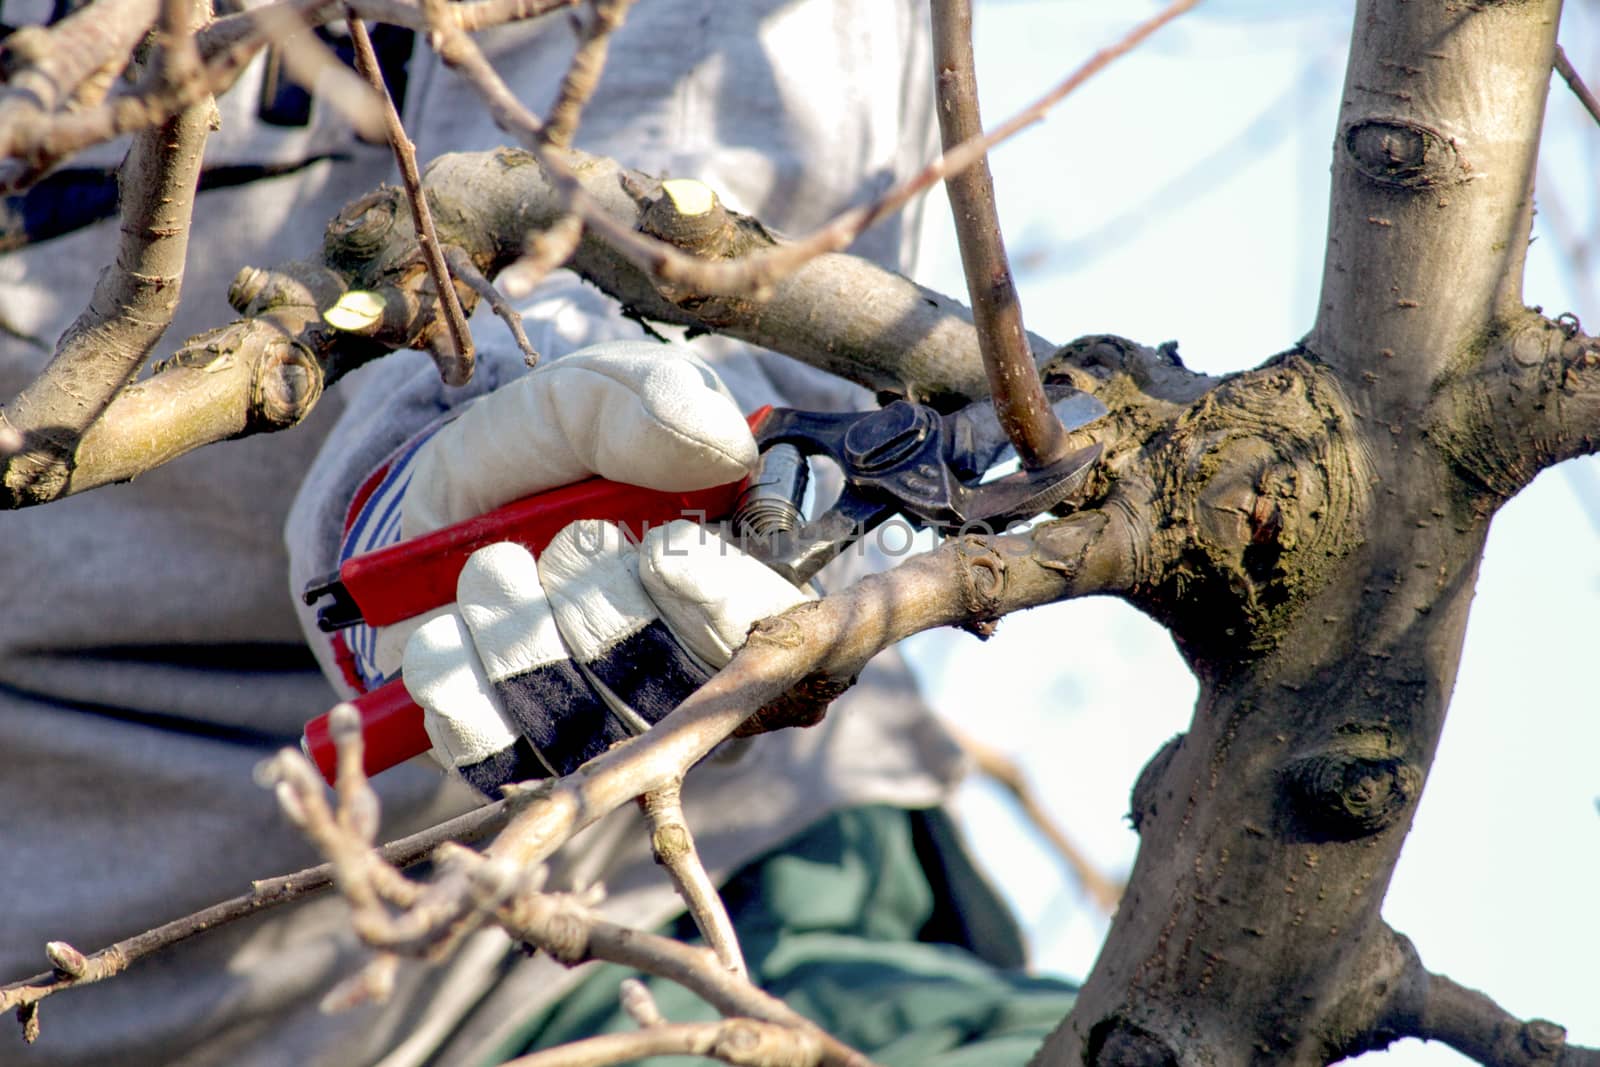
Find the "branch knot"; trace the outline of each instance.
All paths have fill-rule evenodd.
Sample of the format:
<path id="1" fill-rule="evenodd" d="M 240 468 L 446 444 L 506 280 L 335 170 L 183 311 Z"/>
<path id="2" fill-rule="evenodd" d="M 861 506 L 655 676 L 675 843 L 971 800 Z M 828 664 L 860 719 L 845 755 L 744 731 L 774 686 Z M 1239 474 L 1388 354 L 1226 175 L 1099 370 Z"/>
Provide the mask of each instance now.
<path id="1" fill-rule="evenodd" d="M 1395 823 L 1421 790 L 1422 776 L 1406 757 L 1401 744 L 1387 723 L 1347 723 L 1340 727 L 1336 738 L 1319 751 L 1294 759 L 1286 769 L 1287 785 L 1297 813 L 1310 829 L 1338 841 L 1371 835 Z"/>
<path id="2" fill-rule="evenodd" d="M 955 550 L 958 561 L 963 605 L 971 617 L 962 628 L 985 640 L 993 634 L 998 622 L 998 612 L 1006 582 L 1007 563 L 989 539 L 981 535 L 967 534 L 956 539 Z"/>

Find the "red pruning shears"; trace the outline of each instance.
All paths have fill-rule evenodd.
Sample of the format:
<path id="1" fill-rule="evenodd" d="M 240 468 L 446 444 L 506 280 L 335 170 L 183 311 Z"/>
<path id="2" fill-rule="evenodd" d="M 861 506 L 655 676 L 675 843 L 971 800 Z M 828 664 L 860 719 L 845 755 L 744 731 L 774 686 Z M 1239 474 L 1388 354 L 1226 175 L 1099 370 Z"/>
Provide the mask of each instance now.
<path id="1" fill-rule="evenodd" d="M 356 624 L 389 625 L 453 602 L 458 574 L 473 550 L 501 541 L 518 541 L 537 555 L 562 528 L 579 518 L 616 521 L 637 537 L 651 526 L 686 517 L 705 522 L 731 521 L 735 543 L 798 585 L 809 581 L 826 563 L 891 517 L 899 514 L 914 526 L 948 532 L 994 531 L 1066 503 L 1083 487 L 1102 446 L 1090 445 L 1041 470 L 1022 470 L 985 482 L 982 477 L 1013 454 L 989 402 L 979 400 L 947 416 L 922 403 L 899 400 L 865 413 L 820 413 L 764 407 L 748 417 L 762 455 L 757 470 L 748 479 L 689 493 L 661 492 L 596 478 L 531 496 L 451 527 L 347 560 L 337 572 L 308 586 L 303 596 L 308 605 L 332 597 L 318 612 L 319 627 L 328 632 Z M 371 776 L 431 749 L 421 712 L 397 677 L 353 700 L 362 721 L 366 773 Z M 814 521 L 804 522 L 799 508 L 807 487 L 810 457 L 831 459 L 844 474 L 844 487 L 834 504 Z M 1093 421 L 1107 411 L 1099 399 L 1068 387 L 1051 386 L 1052 406 L 1069 431 Z M 335 754 L 325 713 L 307 723 L 301 745 L 330 783 L 334 778 Z"/>

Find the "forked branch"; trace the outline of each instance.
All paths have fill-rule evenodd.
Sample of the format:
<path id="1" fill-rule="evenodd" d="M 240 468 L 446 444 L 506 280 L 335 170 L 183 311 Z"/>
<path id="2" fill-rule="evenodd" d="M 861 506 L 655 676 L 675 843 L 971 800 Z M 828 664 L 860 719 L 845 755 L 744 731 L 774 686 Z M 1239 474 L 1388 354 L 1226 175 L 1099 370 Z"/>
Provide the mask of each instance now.
<path id="1" fill-rule="evenodd" d="M 517 939 L 542 950 L 569 967 L 592 960 L 611 961 L 682 984 L 725 1015 L 747 1017 L 767 1024 L 747 1033 L 731 1026 L 712 1047 L 731 1054 L 745 1047 L 752 1055 L 733 1061 L 755 1065 L 788 1062 L 771 1056 L 781 1051 L 804 1057 L 798 1062 L 840 1067 L 870 1067 L 870 1062 L 728 967 L 711 951 L 607 921 L 594 911 L 598 893 L 543 893 L 544 871 L 540 864 L 520 865 L 457 846 L 444 846 L 434 855 L 447 883 L 460 888 L 454 915 L 443 916 L 436 903 L 418 898 L 419 885 L 407 881 L 370 848 L 365 830 L 377 802 L 362 772 L 361 732 L 353 709 L 343 704 L 329 720 L 338 753 L 337 803 L 330 808 L 318 775 L 303 755 L 287 748 L 264 767 L 264 777 L 275 787 L 282 809 L 331 860 L 341 889 L 352 906 L 354 927 L 369 943 L 381 941 L 392 928 L 390 908 L 435 912 L 458 931 L 488 920 L 497 923 Z M 583 1059 L 559 1062 L 611 1062 Z"/>
<path id="2" fill-rule="evenodd" d="M 0 461 L 0 505 L 12 507 L 68 493 L 82 437 L 141 368 L 173 317 L 182 285 L 192 209 L 205 142 L 217 119 L 209 96 L 159 126 L 137 135 L 119 174 L 122 219 L 121 238 L 114 263 L 101 276 L 88 305 L 60 339 L 52 359 L 38 377 L 0 410 L 0 427 L 8 427 L 23 440 L 15 455 Z"/>

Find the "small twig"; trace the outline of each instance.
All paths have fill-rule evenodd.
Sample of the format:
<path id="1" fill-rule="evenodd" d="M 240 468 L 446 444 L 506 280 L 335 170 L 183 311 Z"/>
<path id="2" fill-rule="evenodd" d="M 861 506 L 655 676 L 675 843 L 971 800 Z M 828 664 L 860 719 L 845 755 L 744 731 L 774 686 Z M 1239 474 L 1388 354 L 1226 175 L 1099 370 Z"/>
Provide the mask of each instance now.
<path id="1" fill-rule="evenodd" d="M 381 98 L 384 126 L 401 174 L 423 260 L 433 281 L 450 343 L 449 352 L 429 344 L 442 380 L 452 386 L 463 386 L 472 378 L 475 351 L 465 316 L 449 272 L 422 184 L 414 149 L 388 91 L 368 33 L 362 21 L 352 13 L 349 23 L 358 70 Z"/>
<path id="2" fill-rule="evenodd" d="M 689 255 L 670 244 L 628 228 L 613 218 L 584 190 L 570 167 L 543 143 L 543 124 L 520 103 L 471 40 L 441 19 L 432 23 L 437 34 L 436 48 L 444 62 L 466 78 L 485 101 L 498 126 L 515 137 L 536 156 L 572 211 L 619 253 L 663 282 L 694 288 L 706 294 L 758 296 L 817 256 L 842 249 L 873 224 L 895 213 L 929 185 L 974 164 L 997 145 L 1040 119 L 1060 100 L 1168 22 L 1195 6 L 1200 0 L 1178 0 L 1130 31 L 1119 41 L 1097 52 L 1055 87 L 991 132 L 962 142 L 872 204 L 845 211 L 808 236 L 727 261 L 708 260 Z"/>
<path id="3" fill-rule="evenodd" d="M 89 955 L 77 954 L 84 960 L 77 975 L 63 972 L 57 959 L 69 959 L 75 950 L 64 942 L 51 942 L 50 957 L 55 970 L 0 988 L 0 1012 L 35 1003 L 65 988 L 88 984 L 114 976 L 138 960 L 238 919 L 320 893 L 334 884 L 333 865 L 326 863 L 305 870 L 252 882 L 251 891 L 141 933 Z M 503 800 L 382 846 L 376 855 L 397 868 L 405 868 L 429 858 L 444 841 L 474 842 L 498 832 L 509 819 L 510 805 Z"/>
<path id="4" fill-rule="evenodd" d="M 543 893 L 544 866 L 489 858 L 464 848 L 442 845 L 434 857 L 443 872 L 431 899 L 421 900 L 416 892 L 401 895 L 409 911 L 392 917 L 382 903 L 386 882 L 404 877 L 367 846 L 358 832 L 370 804 L 362 764 L 359 720 L 351 704 L 340 704 L 330 714 L 330 730 L 338 752 L 340 785 L 336 787 L 337 807 L 330 808 L 318 774 L 303 753 L 285 748 L 259 769 L 262 784 L 273 787 L 283 812 L 330 861 L 339 887 L 352 909 L 352 926 L 365 942 L 388 951 L 437 956 L 481 919 L 492 919 L 514 936 L 543 950 L 568 967 L 597 958 L 617 963 L 682 984 L 727 1016 L 745 1015 L 802 1031 L 823 1050 L 820 1062 L 839 1067 L 868 1067 L 869 1061 L 727 967 L 712 951 L 604 920 L 594 910 L 600 894 Z M 403 940 L 407 917 L 448 934 L 442 941 Z M 550 786 L 542 782 L 536 789 L 512 793 L 525 800 L 546 795 Z M 356 804 L 361 813 L 346 812 L 346 804 Z"/>
<path id="5" fill-rule="evenodd" d="M 445 259 L 452 275 L 477 293 L 506 325 L 519 349 L 524 355 L 527 366 L 534 367 L 538 363 L 539 353 L 534 349 L 525 332 L 521 316 L 507 301 L 496 286 L 479 270 L 465 250 L 455 245 L 447 245 L 443 248 Z"/>
<path id="6" fill-rule="evenodd" d="M 1071 840 L 1040 802 L 1020 765 L 1002 752 L 947 724 L 947 728 L 960 746 L 972 759 L 977 769 L 1009 792 L 1029 822 L 1047 839 L 1084 890 L 1104 913 L 1109 915 L 1115 911 L 1123 893 L 1123 886 L 1101 873 Z"/>
<path id="7" fill-rule="evenodd" d="M 979 342 L 995 410 L 1024 467 L 1037 470 L 1060 460 L 1070 448 L 1069 436 L 1049 404 L 1024 330 L 1020 304 L 1005 250 L 987 158 L 982 156 L 974 165 L 945 179 Z M 982 135 L 974 64 L 970 0 L 932 0 L 932 17 L 939 124 L 946 152 Z"/>
<path id="8" fill-rule="evenodd" d="M 649 988 L 641 981 L 635 978 L 626 978 L 619 985 L 619 1001 L 624 1010 L 641 1029 L 661 1025 L 665 1020 Z"/>
<path id="9" fill-rule="evenodd" d="M 604 1067 L 638 1062 L 651 1056 L 699 1056 L 745 1067 L 817 1067 L 830 1062 L 814 1036 L 806 1031 L 752 1019 L 734 1018 L 712 1022 L 664 1024 L 637 1031 L 602 1035 L 570 1043 L 510 1060 L 503 1067 Z"/>
<path id="10" fill-rule="evenodd" d="M 1568 58 L 1563 48 L 1558 44 L 1555 51 L 1554 69 L 1562 77 L 1590 115 L 1596 122 L 1600 124 L 1600 101 L 1587 86 Z"/>
<path id="11" fill-rule="evenodd" d="M 665 867 L 674 885 L 701 933 L 724 967 L 743 978 L 748 974 L 736 933 L 724 903 L 701 861 L 682 809 L 680 778 L 641 796 L 638 803 L 649 824 L 652 851 L 657 863 Z"/>
<path id="12" fill-rule="evenodd" d="M 784 1002 L 752 984 L 746 977 L 726 969 L 712 952 L 660 935 L 641 931 L 603 919 L 578 895 L 531 892 L 522 867 L 507 861 L 474 855 L 462 857 L 469 893 L 481 903 L 495 907 L 497 920 L 510 934 L 539 947 L 567 967 L 594 960 L 606 960 L 672 981 L 690 990 L 726 1017 L 746 1016 L 804 1033 L 819 1044 L 822 1057 L 816 1062 L 843 1067 L 870 1067 L 871 1061 L 816 1026 Z"/>
<path id="13" fill-rule="evenodd" d="M 591 0 L 592 17 L 584 27 L 578 47 L 562 80 L 556 101 L 551 108 L 544 133 L 544 143 L 564 148 L 570 146 L 583 108 L 598 86 L 607 56 L 611 36 L 622 24 L 634 0 Z"/>

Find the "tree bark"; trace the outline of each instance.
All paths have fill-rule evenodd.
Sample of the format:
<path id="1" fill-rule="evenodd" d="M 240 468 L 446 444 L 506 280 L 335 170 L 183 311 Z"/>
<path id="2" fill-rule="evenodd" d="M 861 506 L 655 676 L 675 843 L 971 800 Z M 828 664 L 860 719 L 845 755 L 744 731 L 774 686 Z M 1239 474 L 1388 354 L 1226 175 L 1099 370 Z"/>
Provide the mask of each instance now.
<path id="1" fill-rule="evenodd" d="M 1555 1 L 1461 5 L 1365 0 L 1358 7 L 1334 156 L 1330 230 L 1318 320 L 1302 347 L 1216 389 L 1173 427 L 1169 518 L 1188 526 L 1187 562 L 1133 599 L 1170 626 L 1201 684 L 1192 727 L 1148 765 L 1132 796 L 1141 848 L 1121 910 L 1075 1009 L 1037 1057 L 1037 1064 L 1325 1064 L 1405 1035 L 1381 1020 L 1386 993 L 1401 972 L 1378 912 L 1440 735 L 1490 515 L 1538 469 L 1537 461 L 1506 471 L 1503 452 L 1471 454 L 1485 439 L 1464 396 L 1495 376 L 1515 327 L 1550 330 L 1520 306 L 1520 277 L 1531 217 L 1533 173 L 1560 4 Z"/>

